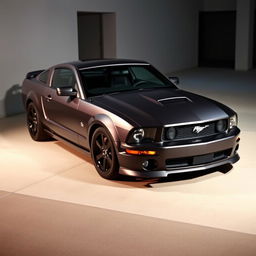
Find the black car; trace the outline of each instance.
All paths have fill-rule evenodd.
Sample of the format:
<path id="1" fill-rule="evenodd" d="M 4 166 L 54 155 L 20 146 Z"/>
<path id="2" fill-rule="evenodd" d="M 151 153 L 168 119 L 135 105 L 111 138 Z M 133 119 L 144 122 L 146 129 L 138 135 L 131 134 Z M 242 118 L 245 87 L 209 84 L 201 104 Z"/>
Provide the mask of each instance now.
<path id="1" fill-rule="evenodd" d="M 103 177 L 109 179 L 115 179 L 121 174 L 142 177 L 166 177 L 171 174 L 176 173 L 204 170 L 226 164 L 232 164 L 239 160 L 238 151 L 240 130 L 237 126 L 237 116 L 235 112 L 226 106 L 210 99 L 185 91 L 178 89 L 175 84 L 147 62 L 134 60 L 99 60 L 59 64 L 48 69 L 28 73 L 22 87 L 24 103 L 27 111 L 27 124 L 31 137 L 36 141 L 46 140 L 52 137 L 91 154 L 97 171 Z"/>

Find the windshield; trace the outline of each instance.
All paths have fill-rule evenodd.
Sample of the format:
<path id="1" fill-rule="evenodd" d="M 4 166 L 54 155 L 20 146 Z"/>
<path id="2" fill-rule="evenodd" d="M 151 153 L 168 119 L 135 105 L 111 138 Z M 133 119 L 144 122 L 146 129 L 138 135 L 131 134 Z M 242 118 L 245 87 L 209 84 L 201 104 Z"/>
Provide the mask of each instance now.
<path id="1" fill-rule="evenodd" d="M 150 65 L 121 65 L 116 66 L 105 66 L 101 67 L 89 68 L 79 70 L 81 76 L 84 89 L 88 97 L 94 96 L 125 91 L 144 89 L 160 88 L 167 87 L 176 88 L 176 86 L 169 81 L 169 80 Z"/>

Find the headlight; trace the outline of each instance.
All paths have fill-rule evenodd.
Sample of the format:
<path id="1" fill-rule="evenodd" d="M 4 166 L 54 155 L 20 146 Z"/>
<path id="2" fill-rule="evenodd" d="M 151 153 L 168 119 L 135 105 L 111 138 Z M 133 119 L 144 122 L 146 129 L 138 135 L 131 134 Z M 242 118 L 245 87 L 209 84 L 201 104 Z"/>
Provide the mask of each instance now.
<path id="1" fill-rule="evenodd" d="M 230 117 L 229 122 L 229 128 L 232 129 L 232 128 L 237 126 L 237 115 L 234 115 Z"/>
<path id="2" fill-rule="evenodd" d="M 143 129 L 137 129 L 136 131 L 135 129 L 132 135 L 133 140 L 137 143 L 140 143 L 144 137 L 144 135 L 145 133 Z"/>
<path id="3" fill-rule="evenodd" d="M 155 128 L 137 128 L 139 129 L 134 129 L 129 135 L 127 141 L 128 144 L 139 144 L 143 141 L 144 142 L 151 142 L 155 140 L 156 132 L 157 129 Z"/>
<path id="4" fill-rule="evenodd" d="M 223 132 L 227 130 L 227 120 L 223 120 L 225 119 L 217 121 L 216 126 L 217 131 L 219 132 Z"/>
<path id="5" fill-rule="evenodd" d="M 169 140 L 173 140 L 176 136 L 176 129 L 173 127 L 171 127 L 167 129 L 166 132 L 166 138 Z"/>

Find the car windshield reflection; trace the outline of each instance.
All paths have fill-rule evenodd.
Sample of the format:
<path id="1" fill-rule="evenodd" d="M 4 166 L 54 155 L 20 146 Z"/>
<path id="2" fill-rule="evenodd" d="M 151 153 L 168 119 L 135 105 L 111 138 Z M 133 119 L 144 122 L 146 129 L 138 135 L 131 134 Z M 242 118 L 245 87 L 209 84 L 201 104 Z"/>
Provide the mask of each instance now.
<path id="1" fill-rule="evenodd" d="M 147 65 L 126 65 L 122 66 L 116 66 L 95 68 L 80 70 L 80 74 L 82 78 L 83 84 L 84 89 L 88 96 L 95 96 L 105 94 L 110 94 L 120 92 L 136 90 L 143 89 L 154 89 L 166 87 L 176 88 L 166 77 L 161 74 L 151 66 Z"/>

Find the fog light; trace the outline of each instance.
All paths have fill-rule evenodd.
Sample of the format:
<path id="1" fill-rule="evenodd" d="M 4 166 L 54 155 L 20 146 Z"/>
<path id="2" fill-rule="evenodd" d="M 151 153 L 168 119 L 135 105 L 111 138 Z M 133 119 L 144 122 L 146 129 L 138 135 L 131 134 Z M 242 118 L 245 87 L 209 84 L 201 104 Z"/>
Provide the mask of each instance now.
<path id="1" fill-rule="evenodd" d="M 167 139 L 172 140 L 175 138 L 176 134 L 176 129 L 173 127 L 171 127 L 167 129 L 166 134 Z"/>
<path id="2" fill-rule="evenodd" d="M 142 163 L 142 169 L 146 170 L 147 171 L 151 170 L 155 168 L 156 168 L 157 165 L 155 160 L 154 159 L 150 159 L 145 161 Z"/>
<path id="3" fill-rule="evenodd" d="M 143 169 L 147 169 L 149 165 L 149 160 L 148 162 L 147 160 L 143 162 L 142 165 Z"/>
<path id="4" fill-rule="evenodd" d="M 226 120 L 219 120 L 216 125 L 217 131 L 219 132 L 223 132 L 227 129 L 226 124 Z"/>

